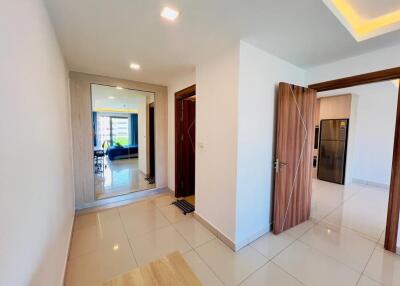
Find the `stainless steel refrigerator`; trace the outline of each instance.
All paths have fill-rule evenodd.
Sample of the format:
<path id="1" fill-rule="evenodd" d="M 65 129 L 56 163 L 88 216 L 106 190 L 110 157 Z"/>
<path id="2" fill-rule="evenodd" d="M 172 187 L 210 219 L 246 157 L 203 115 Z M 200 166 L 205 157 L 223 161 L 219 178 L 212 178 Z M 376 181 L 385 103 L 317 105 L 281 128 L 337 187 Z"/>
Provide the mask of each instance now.
<path id="1" fill-rule="evenodd" d="M 349 119 L 330 119 L 328 120 L 321 120 L 320 125 L 320 134 L 319 155 L 317 177 L 318 179 L 339 184 L 344 184 L 345 177 L 346 157 L 347 145 L 348 129 Z"/>

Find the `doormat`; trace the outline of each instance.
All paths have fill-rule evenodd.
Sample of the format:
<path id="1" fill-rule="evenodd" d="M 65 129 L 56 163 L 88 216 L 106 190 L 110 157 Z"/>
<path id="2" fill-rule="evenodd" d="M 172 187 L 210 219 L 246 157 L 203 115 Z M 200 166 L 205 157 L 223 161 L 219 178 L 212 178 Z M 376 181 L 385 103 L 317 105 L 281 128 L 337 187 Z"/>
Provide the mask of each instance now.
<path id="1" fill-rule="evenodd" d="M 155 182 L 155 177 L 146 177 L 145 180 L 150 184 L 154 184 Z"/>
<path id="2" fill-rule="evenodd" d="M 182 210 L 183 214 L 185 214 L 193 212 L 195 209 L 193 205 L 188 202 L 184 199 L 180 200 L 176 200 L 178 201 L 171 203 L 173 204 L 178 207 L 178 208 Z"/>

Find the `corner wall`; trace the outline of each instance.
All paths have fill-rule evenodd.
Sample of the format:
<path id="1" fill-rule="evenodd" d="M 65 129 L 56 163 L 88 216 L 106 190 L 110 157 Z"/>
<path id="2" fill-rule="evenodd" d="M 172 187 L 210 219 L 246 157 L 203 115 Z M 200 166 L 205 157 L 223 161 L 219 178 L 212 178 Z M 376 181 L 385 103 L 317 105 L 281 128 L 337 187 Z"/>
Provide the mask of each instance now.
<path id="1" fill-rule="evenodd" d="M 196 213 L 232 242 L 235 242 L 236 228 L 236 173 L 237 151 L 237 123 L 238 119 L 237 112 L 239 73 L 239 43 L 222 53 L 196 66 L 196 168 L 195 172 L 196 180 L 195 184 L 196 196 Z"/>
<path id="2" fill-rule="evenodd" d="M 0 132 L 3 136 L 0 142 L 0 273 L 0 285 L 26 286 L 45 286 L 62 285 L 74 214 L 74 199 L 71 142 L 71 133 L 67 70 L 43 2 L 38 0 L 29 1 L 3 1 L 0 13 L 0 32 L 2 39 L 0 49 L 0 78 L 2 79 L 0 87 L 0 112 L 2 119 L 0 123 Z"/>
<path id="3" fill-rule="evenodd" d="M 282 81 L 304 86 L 304 71 L 280 59 L 262 51 L 244 42 L 240 42 L 223 53 L 196 67 L 197 108 L 196 113 L 196 213 L 209 224 L 223 235 L 223 240 L 229 245 L 237 250 L 270 230 L 273 186 L 273 175 L 276 95 L 278 83 Z"/>
<path id="4" fill-rule="evenodd" d="M 240 248 L 264 233 L 269 232 L 272 221 L 273 189 L 274 172 L 273 168 L 275 141 L 275 125 L 277 89 L 279 82 L 286 82 L 302 86 L 304 85 L 305 71 L 281 59 L 267 53 L 244 42 L 240 42 L 240 51 L 239 95 L 238 104 L 238 141 L 237 158 L 236 231 L 236 243 Z"/>

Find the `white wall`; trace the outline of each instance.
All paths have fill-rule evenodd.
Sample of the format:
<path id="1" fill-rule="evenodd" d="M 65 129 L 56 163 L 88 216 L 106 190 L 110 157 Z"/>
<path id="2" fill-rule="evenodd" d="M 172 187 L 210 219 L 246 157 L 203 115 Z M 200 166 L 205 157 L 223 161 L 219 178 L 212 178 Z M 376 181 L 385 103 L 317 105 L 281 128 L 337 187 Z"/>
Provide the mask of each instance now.
<path id="1" fill-rule="evenodd" d="M 199 64 L 196 69 L 197 104 L 196 124 L 196 213 L 221 232 L 239 248 L 269 230 L 271 221 L 273 161 L 276 89 L 278 82 L 284 81 L 300 85 L 304 84 L 305 75 L 304 71 L 280 59 L 270 55 L 244 42 L 240 43 L 229 50 L 205 63 Z"/>
<path id="2" fill-rule="evenodd" d="M 319 95 L 351 94 L 351 109 L 350 116 L 346 168 L 346 184 L 354 182 L 376 185 L 383 187 L 388 187 L 390 183 L 392 157 L 394 138 L 394 132 L 396 116 L 397 98 L 398 89 L 391 81 L 359 86 L 327 92 L 319 93 Z"/>
<path id="3" fill-rule="evenodd" d="M 240 245 L 244 244 L 247 240 L 251 240 L 258 235 L 269 231 L 272 220 L 271 214 L 273 187 L 272 183 L 273 175 L 275 125 L 275 113 L 277 89 L 278 83 L 282 81 L 299 85 L 304 85 L 304 71 L 278 58 L 264 52 L 244 42 L 240 42 L 239 98 L 238 103 L 237 168 L 236 223 L 236 242 Z"/>
<path id="4" fill-rule="evenodd" d="M 196 178 L 195 186 L 196 194 L 196 213 L 221 232 L 231 241 L 235 241 L 236 197 L 236 173 L 237 151 L 237 114 L 239 70 L 239 43 L 230 49 L 196 66 L 196 168 L 195 172 Z"/>
<path id="5" fill-rule="evenodd" d="M 0 132 L 2 136 L 0 143 L 0 271 L 0 285 L 24 286 L 28 285 L 53 286 L 62 284 L 74 212 L 74 199 L 71 154 L 71 137 L 67 75 L 63 59 L 43 3 L 38 0 L 29 1 L 3 1 L 0 13 L 0 33 L 2 38 L 0 48 L 0 102 Z"/>
<path id="6" fill-rule="evenodd" d="M 185 88 L 193 85 L 196 81 L 196 75 L 195 70 L 190 70 L 185 73 L 174 78 L 168 85 L 168 188 L 173 191 L 175 191 L 175 93 Z"/>
<path id="7" fill-rule="evenodd" d="M 366 53 L 358 56 L 344 59 L 323 65 L 313 67 L 306 70 L 306 80 L 308 84 L 331 80 L 344 77 L 386 69 L 400 66 L 400 45 L 378 50 L 370 53 Z"/>
<path id="8" fill-rule="evenodd" d="M 390 182 L 395 124 L 396 118 L 397 96 L 397 88 L 390 82 L 361 86 L 353 89 L 353 94 L 358 96 L 358 101 L 356 113 L 356 122 L 350 122 L 355 126 L 354 145 L 352 149 L 355 158 L 352 173 L 353 179 L 360 180 L 369 183 L 381 185 L 389 187 Z"/>

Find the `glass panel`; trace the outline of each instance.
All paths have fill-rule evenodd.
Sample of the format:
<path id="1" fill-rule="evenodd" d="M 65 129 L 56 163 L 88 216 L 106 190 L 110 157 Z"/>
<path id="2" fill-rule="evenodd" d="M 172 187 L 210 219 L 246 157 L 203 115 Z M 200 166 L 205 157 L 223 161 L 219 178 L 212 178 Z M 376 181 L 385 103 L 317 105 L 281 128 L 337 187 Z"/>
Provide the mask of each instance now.
<path id="1" fill-rule="evenodd" d="M 112 145 L 120 145 L 125 146 L 129 145 L 129 126 L 128 119 L 126 116 L 125 118 L 119 117 L 111 117 L 111 127 L 112 141 Z"/>
<path id="2" fill-rule="evenodd" d="M 95 199 L 103 199 L 113 197 L 143 190 L 155 188 L 156 184 L 155 171 L 155 161 L 154 94 L 149 92 L 93 84 L 91 85 L 92 103 L 93 151 L 93 165 L 95 185 Z"/>
<path id="3" fill-rule="evenodd" d="M 98 143 L 97 141 L 97 146 L 102 146 L 102 148 L 107 148 L 110 144 L 111 146 L 111 136 L 110 121 L 110 117 L 108 116 L 100 116 L 98 117 L 97 130 L 97 137 Z"/>

